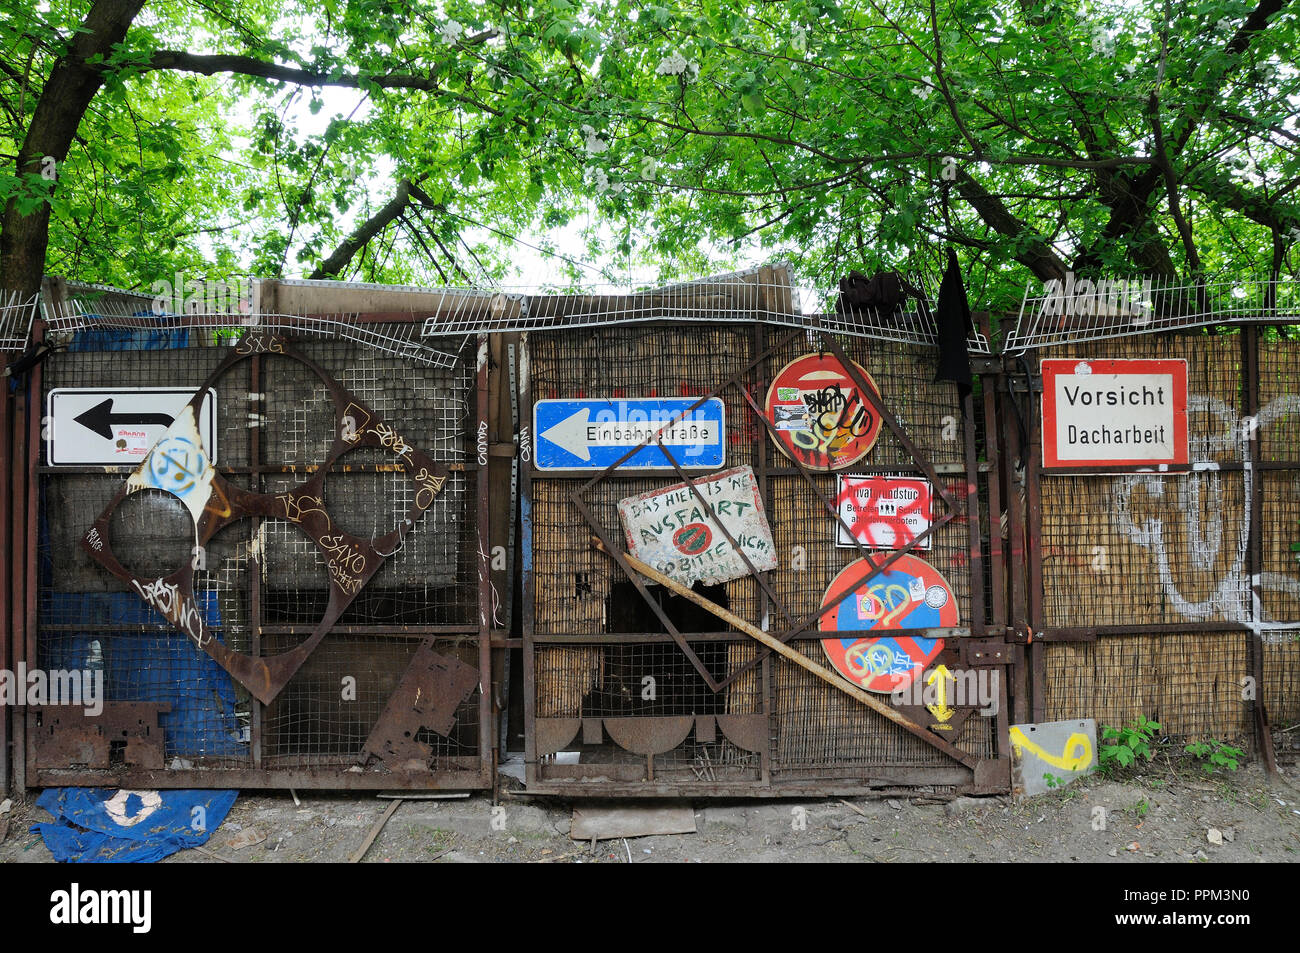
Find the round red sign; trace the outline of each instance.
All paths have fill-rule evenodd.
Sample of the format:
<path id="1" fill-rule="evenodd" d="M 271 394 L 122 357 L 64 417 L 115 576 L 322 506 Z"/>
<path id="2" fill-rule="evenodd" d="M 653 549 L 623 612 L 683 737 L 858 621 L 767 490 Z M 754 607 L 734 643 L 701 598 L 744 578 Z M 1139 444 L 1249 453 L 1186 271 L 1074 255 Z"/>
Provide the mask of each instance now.
<path id="1" fill-rule="evenodd" d="M 870 401 L 863 398 L 856 383 L 836 357 L 809 353 L 790 362 L 778 372 L 767 393 L 765 411 L 776 432 L 773 439 L 786 455 L 813 469 L 834 470 L 853 464 L 867 455 L 876 441 L 883 423 Z M 854 363 L 854 367 L 879 401 L 880 394 L 875 382 L 861 366 Z"/>
<path id="2" fill-rule="evenodd" d="M 675 547 L 681 552 L 687 555 L 698 555 L 707 549 L 712 540 L 712 533 L 708 526 L 700 522 L 695 522 L 678 529 L 673 535 L 672 540 Z"/>
<path id="3" fill-rule="evenodd" d="M 908 687 L 943 650 L 943 639 L 895 636 L 868 637 L 858 634 L 865 630 L 907 629 L 957 626 L 959 614 L 955 597 L 946 579 L 925 561 L 906 553 L 886 569 L 855 589 L 852 594 L 824 612 L 817 623 L 822 633 L 848 632 L 856 634 L 822 640 L 823 649 L 835 669 L 847 679 L 869 691 L 888 694 Z M 831 603 L 869 571 L 865 560 L 856 560 L 842 570 L 829 585 L 822 605 Z"/>

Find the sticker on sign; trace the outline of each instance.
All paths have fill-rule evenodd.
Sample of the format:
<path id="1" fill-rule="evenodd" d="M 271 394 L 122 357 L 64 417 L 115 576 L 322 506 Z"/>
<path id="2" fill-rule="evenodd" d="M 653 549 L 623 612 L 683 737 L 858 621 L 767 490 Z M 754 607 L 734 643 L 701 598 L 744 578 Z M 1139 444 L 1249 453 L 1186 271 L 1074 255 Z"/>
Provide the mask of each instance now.
<path id="1" fill-rule="evenodd" d="M 618 507 L 631 555 L 686 586 L 698 581 L 711 585 L 747 576 L 749 567 L 727 538 L 729 533 L 759 572 L 777 568 L 775 548 L 752 468 L 743 466 L 692 482 L 717 517 L 712 516 L 687 484 L 681 483 L 620 500 Z"/>
<path id="2" fill-rule="evenodd" d="M 195 396 L 194 388 L 57 388 L 48 392 L 44 425 L 47 464 L 55 466 L 137 465 L 173 423 L 177 415 Z M 198 413 L 201 436 L 211 461 L 216 460 L 216 391 L 208 390 Z"/>
<path id="3" fill-rule="evenodd" d="M 1044 468 L 1078 466 L 1132 466 L 1187 465 L 1189 458 L 1187 427 L 1187 365 L 1185 360 L 1110 360 L 1046 359 L 1042 361 L 1043 394 L 1042 403 L 1043 463 Z"/>

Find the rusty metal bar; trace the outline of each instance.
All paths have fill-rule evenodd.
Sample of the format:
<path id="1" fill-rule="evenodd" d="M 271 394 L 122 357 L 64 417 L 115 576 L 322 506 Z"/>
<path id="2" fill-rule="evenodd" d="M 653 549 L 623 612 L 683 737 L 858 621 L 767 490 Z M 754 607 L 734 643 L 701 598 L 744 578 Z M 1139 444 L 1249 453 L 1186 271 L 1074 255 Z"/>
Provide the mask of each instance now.
<path id="1" fill-rule="evenodd" d="M 489 469 L 486 442 L 489 431 L 488 353 L 489 347 L 487 335 L 479 335 L 475 381 L 476 391 L 477 444 L 476 519 L 479 619 L 479 753 L 482 782 L 493 789 L 493 801 L 497 800 L 498 775 L 496 769 L 498 761 L 496 722 L 493 715 L 495 709 L 491 679 L 491 654 L 490 639 L 493 589 L 490 566 L 490 548 Z"/>
<path id="2" fill-rule="evenodd" d="M 667 429 L 705 403 L 717 397 L 731 385 L 739 381 L 754 368 L 762 363 L 769 355 L 804 333 L 801 329 L 792 333 L 765 353 L 757 357 L 714 391 L 702 397 L 652 433 L 648 434 L 642 441 L 608 466 L 587 480 L 574 494 L 579 495 L 584 494 L 595 484 L 602 481 L 621 465 L 660 436 L 663 430 Z"/>
<path id="3" fill-rule="evenodd" d="M 712 506 L 700 492 L 694 481 L 689 478 L 668 449 L 663 443 L 661 434 L 656 434 L 656 443 L 678 476 L 687 486 L 698 502 L 702 505 L 707 516 L 718 526 L 727 541 L 743 561 L 749 572 L 753 576 L 767 598 L 776 606 L 787 621 L 792 621 L 792 617 L 771 587 L 764 574 L 759 571 L 737 541 L 717 515 Z"/>
<path id="4" fill-rule="evenodd" d="M 904 716 L 865 691 L 851 684 L 829 669 L 813 661 L 744 620 L 631 556 L 622 553 L 622 560 L 637 572 L 705 609 L 832 686 L 841 691 L 948 756 L 974 770 L 978 760 L 971 754 L 955 747 Z M 614 556 L 603 543 L 595 547 Z"/>
<path id="5" fill-rule="evenodd" d="M 1260 407 L 1259 331 L 1256 326 L 1248 326 L 1241 329 L 1242 358 L 1245 375 L 1243 418 L 1250 420 L 1248 452 L 1251 469 L 1249 475 L 1251 498 L 1248 529 L 1248 556 L 1252 630 L 1247 637 L 1247 658 L 1256 689 L 1249 704 L 1253 718 L 1260 754 L 1270 775 L 1277 776 L 1277 762 L 1266 708 L 1262 696 L 1264 688 L 1263 643 L 1258 625 L 1263 621 L 1260 582 L 1263 565 L 1263 540 L 1264 530 L 1263 497 L 1264 488 L 1263 475 L 1258 468 L 1262 456 L 1258 428 L 1255 423 Z"/>
<path id="6" fill-rule="evenodd" d="M 250 547 L 249 602 L 252 625 L 250 652 L 254 658 L 261 656 L 263 634 L 268 630 L 261 625 L 263 617 L 262 597 L 262 546 Z M 265 705 L 250 693 L 250 750 L 253 766 L 257 770 L 263 768 Z M 261 426 L 250 428 L 250 454 L 251 488 L 258 493 L 267 492 L 262 467 Z M 266 406 L 263 388 L 263 361 L 261 355 L 254 355 L 250 360 L 250 391 L 259 400 L 259 406 L 252 408 L 252 413 L 260 413 L 260 408 Z"/>
<path id="7" fill-rule="evenodd" d="M 0 547 L 0 667 L 13 672 L 17 667 L 12 654 L 14 631 L 10 614 L 11 555 L 11 471 L 14 465 L 12 438 L 14 405 L 18 397 L 7 385 L 3 393 L 4 402 L 0 412 L 0 539 L 3 543 Z M 0 796 L 10 793 L 10 758 L 12 729 L 9 706 L 0 704 Z"/>
<path id="8" fill-rule="evenodd" d="M 25 661 L 30 665 L 40 664 L 37 646 L 37 595 L 39 554 L 38 527 L 38 507 L 40 487 L 37 471 L 40 455 L 40 427 L 43 390 L 43 365 L 38 363 L 29 373 L 25 405 L 25 415 L 21 422 L 26 428 L 25 437 L 20 437 L 23 455 L 15 458 L 15 474 L 22 473 L 20 489 L 23 495 L 22 518 L 15 521 L 24 527 L 22 549 L 15 554 L 14 565 L 24 569 L 13 575 L 22 578 L 21 589 L 24 612 L 20 629 Z M 33 322 L 31 341 L 35 344 L 45 340 L 45 323 L 39 318 Z M 25 707 L 24 728 L 29 727 L 33 716 Z M 21 791 L 26 786 L 26 771 L 15 786 Z M 27 732 L 23 732 L 26 758 L 33 758 L 31 749 L 26 746 Z M 62 290 L 55 290 L 54 297 L 58 301 Z"/>

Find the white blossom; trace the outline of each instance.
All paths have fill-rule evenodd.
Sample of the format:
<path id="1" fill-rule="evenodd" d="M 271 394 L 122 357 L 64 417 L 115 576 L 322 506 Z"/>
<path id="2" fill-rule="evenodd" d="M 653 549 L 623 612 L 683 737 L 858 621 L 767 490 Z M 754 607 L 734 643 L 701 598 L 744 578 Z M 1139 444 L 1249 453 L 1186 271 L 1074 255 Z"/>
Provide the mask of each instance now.
<path id="1" fill-rule="evenodd" d="M 595 155 L 605 152 L 608 148 L 608 143 L 598 137 L 594 128 L 587 124 L 582 124 L 581 130 L 585 139 L 584 145 L 586 150 L 589 154 Z"/>
<path id="2" fill-rule="evenodd" d="M 593 173 L 593 177 L 597 194 L 602 194 L 610 188 L 607 173 L 602 169 L 596 168 Z"/>
<path id="3" fill-rule="evenodd" d="M 692 60 L 687 60 L 680 51 L 675 51 L 671 54 L 663 58 L 656 68 L 656 74 L 663 76 L 670 75 L 674 76 L 681 75 L 687 76 L 688 81 L 692 81 L 698 77 L 700 68 L 698 63 Z"/>
<path id="4" fill-rule="evenodd" d="M 464 33 L 464 26 L 455 20 L 450 20 L 438 27 L 438 32 L 445 43 L 454 44 L 459 41 L 460 36 Z"/>
<path id="5" fill-rule="evenodd" d="M 928 99 L 932 91 L 928 85 L 917 85 L 912 91 L 914 96 L 924 101 Z"/>

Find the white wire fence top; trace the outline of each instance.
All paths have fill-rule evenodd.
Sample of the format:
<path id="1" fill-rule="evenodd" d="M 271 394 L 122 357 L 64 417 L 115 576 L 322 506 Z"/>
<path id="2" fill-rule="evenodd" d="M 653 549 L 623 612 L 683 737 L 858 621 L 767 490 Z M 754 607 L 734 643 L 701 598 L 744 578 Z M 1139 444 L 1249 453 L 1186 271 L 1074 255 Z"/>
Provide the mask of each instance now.
<path id="1" fill-rule="evenodd" d="M 469 337 L 489 333 L 576 329 L 643 322 L 730 323 L 756 321 L 799 329 L 937 348 L 938 328 L 930 299 L 910 297 L 892 312 L 857 307 L 840 311 L 838 289 L 795 285 L 790 263 L 780 262 L 758 268 L 640 290 L 614 285 L 587 285 L 575 292 L 569 282 L 508 287 L 416 287 L 338 281 L 243 279 L 185 282 L 161 296 L 85 283 L 54 282 L 58 292 L 41 299 L 48 332 L 56 335 L 97 328 L 151 329 L 188 327 L 220 332 L 248 328 L 351 340 L 388 354 L 435 366 L 454 367 Z M 989 339 L 976 331 L 967 342 L 971 354 L 991 355 Z"/>
<path id="2" fill-rule="evenodd" d="M 1037 348 L 1217 325 L 1290 323 L 1300 320 L 1300 282 L 1243 279 L 1188 282 L 1178 279 L 1078 279 L 1071 272 L 1064 281 L 1032 282 L 1028 283 L 1016 325 L 1003 344 L 1003 353 L 1013 355 Z"/>
<path id="3" fill-rule="evenodd" d="M 485 333 L 561 330 L 646 322 L 727 323 L 758 320 L 770 324 L 899 343 L 936 347 L 939 341 L 931 301 L 910 298 L 892 313 L 865 308 L 837 311 L 838 290 L 795 285 L 790 263 L 780 262 L 769 266 L 636 291 L 613 285 L 588 285 L 577 293 L 547 294 L 545 288 L 518 286 L 479 291 L 472 289 L 429 289 L 447 294 L 424 322 L 423 335 L 428 338 Z M 990 355 L 989 339 L 977 331 L 967 343 L 971 353 Z"/>
<path id="4" fill-rule="evenodd" d="M 380 352 L 427 365 L 450 368 L 459 364 L 458 356 L 435 348 L 420 339 L 418 327 L 399 320 L 360 320 L 355 314 L 310 314 L 258 313 L 258 283 L 241 280 L 197 283 L 188 293 L 158 296 L 97 285 L 67 282 L 61 285 L 62 295 L 41 301 L 48 334 L 55 335 L 106 328 L 144 331 L 182 328 L 213 331 L 215 338 L 226 337 L 232 344 L 235 336 L 227 333 L 254 329 L 270 333 L 291 333 L 352 341 Z"/>
<path id="5" fill-rule="evenodd" d="M 0 292 L 0 350 L 20 351 L 25 349 L 30 335 L 31 326 L 39 308 L 39 295 L 24 296 L 14 292 Z"/>

